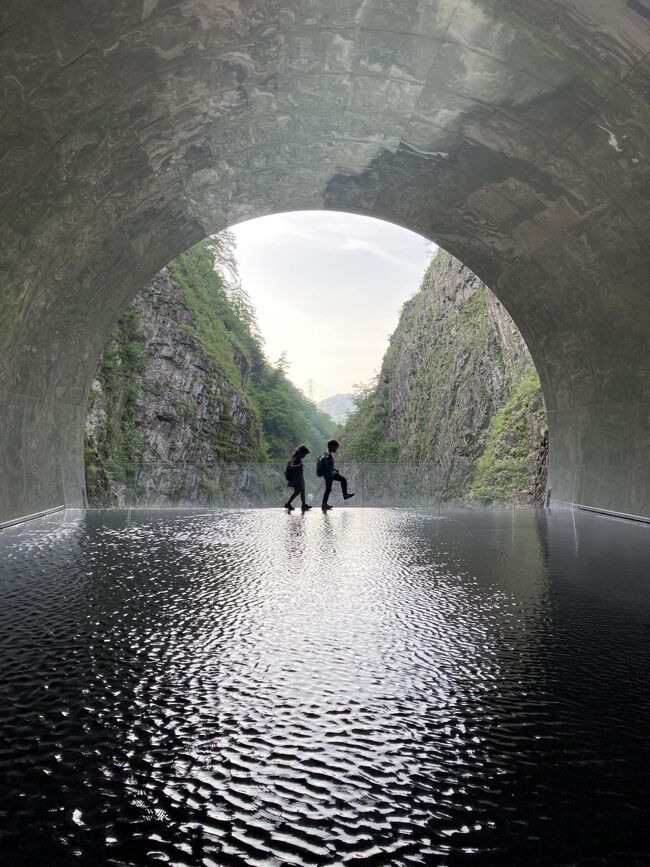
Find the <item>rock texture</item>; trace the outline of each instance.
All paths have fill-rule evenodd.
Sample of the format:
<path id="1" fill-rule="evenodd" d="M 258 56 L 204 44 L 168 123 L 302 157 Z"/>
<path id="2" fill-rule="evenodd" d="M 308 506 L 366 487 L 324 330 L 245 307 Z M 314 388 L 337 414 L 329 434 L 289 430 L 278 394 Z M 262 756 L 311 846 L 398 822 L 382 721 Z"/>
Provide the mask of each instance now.
<path id="1" fill-rule="evenodd" d="M 476 276 L 448 253 L 440 252 L 428 267 L 420 291 L 404 305 L 398 327 L 393 334 L 375 387 L 361 400 L 359 410 L 349 420 L 344 431 L 346 452 L 358 462 L 383 464 L 390 488 L 454 499 L 468 499 L 482 502 L 531 497 L 537 454 L 546 424 L 540 384 L 524 341 L 508 312 Z M 366 484 L 366 496 L 381 494 L 386 485 L 377 480 Z"/>
<path id="2" fill-rule="evenodd" d="M 317 449 L 334 433 L 335 424 L 290 382 L 280 364 L 272 365 L 267 360 L 252 305 L 238 278 L 234 237 L 229 232 L 204 240 L 176 258 L 152 280 L 120 317 L 100 362 L 90 394 L 85 437 L 87 498 L 91 505 L 199 506 L 240 505 L 280 502 L 286 497 L 283 471 L 289 453 L 302 441 Z"/>
<path id="3" fill-rule="evenodd" d="M 548 456 L 549 452 L 548 431 L 545 431 L 539 446 L 536 457 L 531 489 L 529 497 L 530 502 L 537 506 L 541 506 L 545 504 L 547 491 L 548 469 Z"/>
<path id="4" fill-rule="evenodd" d="M 261 425 L 245 391 L 250 369 L 243 353 L 233 353 L 243 388 L 215 370 L 198 339 L 189 331 L 195 317 L 184 302 L 182 292 L 165 267 L 137 297 L 132 307 L 132 334 L 115 336 L 105 350 L 104 359 L 92 386 L 86 426 L 87 484 L 91 506 L 143 503 L 154 506 L 174 505 L 187 506 L 206 504 L 222 490 L 226 479 L 230 499 L 241 504 L 258 500 L 261 490 L 259 477 L 242 463 L 221 460 L 215 448 L 227 428 L 229 443 L 242 455 L 256 455 L 260 450 Z M 112 434 L 116 441 L 125 436 L 122 427 L 126 406 L 131 400 L 133 419 L 121 452 L 131 459 L 120 463 L 119 468 L 103 466 L 97 453 L 102 440 Z M 121 388 L 117 394 L 107 395 L 108 367 L 115 365 L 123 371 L 127 363 L 121 350 L 125 345 L 134 347 L 137 359 L 131 382 L 138 389 Z M 110 481 L 105 473 L 114 471 Z"/>

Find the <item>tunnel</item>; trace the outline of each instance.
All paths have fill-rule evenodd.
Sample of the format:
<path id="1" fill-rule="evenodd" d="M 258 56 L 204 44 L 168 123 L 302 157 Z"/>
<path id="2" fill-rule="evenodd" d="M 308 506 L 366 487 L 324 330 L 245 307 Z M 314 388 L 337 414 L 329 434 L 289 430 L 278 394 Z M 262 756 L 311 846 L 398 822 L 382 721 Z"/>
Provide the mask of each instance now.
<path id="1" fill-rule="evenodd" d="M 5 0 L 0 11 L 0 524 L 61 507 L 84 506 L 83 431 L 86 398 L 99 355 L 118 316 L 146 281 L 180 252 L 212 233 L 246 219 L 286 210 L 329 209 L 377 217 L 411 229 L 443 246 L 480 276 L 509 310 L 531 350 L 542 383 L 549 422 L 551 501 L 642 518 L 650 516 L 650 209 L 650 2 L 644 0 Z"/>

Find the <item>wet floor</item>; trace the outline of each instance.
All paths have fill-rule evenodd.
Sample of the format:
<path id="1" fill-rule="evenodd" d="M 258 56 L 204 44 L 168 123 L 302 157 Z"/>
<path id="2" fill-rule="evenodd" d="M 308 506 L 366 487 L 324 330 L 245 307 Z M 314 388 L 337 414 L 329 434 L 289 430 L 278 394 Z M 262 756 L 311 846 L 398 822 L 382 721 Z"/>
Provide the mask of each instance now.
<path id="1" fill-rule="evenodd" d="M 442 514 L 382 509 L 345 509 L 289 516 L 277 509 L 205 514 L 92 513 L 6 530 L 0 536 L 0 859 L 2 865 L 342 865 L 650 865 L 650 527 L 589 514 L 461 511 Z"/>

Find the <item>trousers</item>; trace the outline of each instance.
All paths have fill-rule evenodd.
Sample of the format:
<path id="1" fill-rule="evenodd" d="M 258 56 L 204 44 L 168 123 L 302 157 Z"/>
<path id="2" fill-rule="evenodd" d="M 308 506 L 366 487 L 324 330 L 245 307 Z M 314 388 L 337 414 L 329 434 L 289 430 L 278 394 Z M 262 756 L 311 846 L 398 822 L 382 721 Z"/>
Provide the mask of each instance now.
<path id="1" fill-rule="evenodd" d="M 333 482 L 336 481 L 340 482 L 342 491 L 344 498 L 347 494 L 347 479 L 336 471 L 330 476 L 325 476 L 325 489 L 323 497 L 322 504 L 325 505 L 328 503 L 328 499 L 332 489 Z"/>

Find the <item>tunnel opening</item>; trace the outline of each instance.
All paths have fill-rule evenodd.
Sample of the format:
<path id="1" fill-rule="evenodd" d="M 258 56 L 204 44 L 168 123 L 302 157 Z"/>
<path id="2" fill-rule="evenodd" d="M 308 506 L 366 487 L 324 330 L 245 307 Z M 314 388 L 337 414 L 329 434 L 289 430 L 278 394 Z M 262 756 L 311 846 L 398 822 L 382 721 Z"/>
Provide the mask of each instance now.
<path id="1" fill-rule="evenodd" d="M 415 234 L 385 222 L 343 213 L 311 211 L 285 213 L 248 222 L 204 241 L 177 257 L 147 284 L 121 316 L 96 370 L 89 393 L 85 433 L 86 504 L 91 507 L 200 507 L 279 505 L 283 500 L 285 462 L 298 443 L 307 442 L 312 453 L 306 471 L 308 500 L 321 501 L 314 462 L 334 435 L 343 443 L 337 462 L 357 495 L 352 505 L 543 504 L 545 496 L 548 449 L 544 403 L 534 363 L 514 322 L 482 281 L 457 260 Z M 326 415 L 332 396 L 346 404 L 345 418 Z"/>

